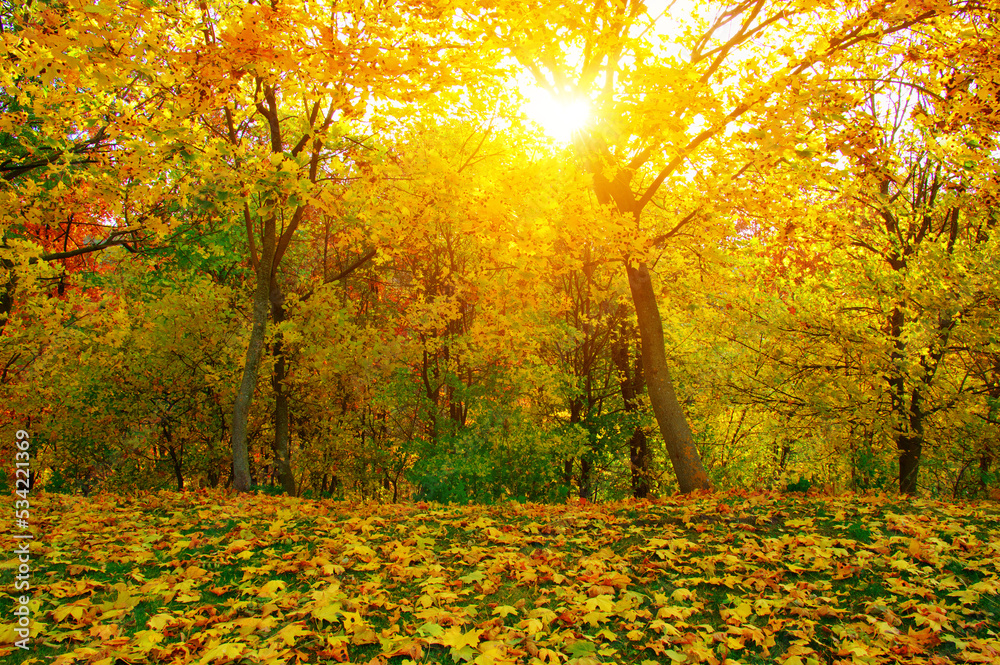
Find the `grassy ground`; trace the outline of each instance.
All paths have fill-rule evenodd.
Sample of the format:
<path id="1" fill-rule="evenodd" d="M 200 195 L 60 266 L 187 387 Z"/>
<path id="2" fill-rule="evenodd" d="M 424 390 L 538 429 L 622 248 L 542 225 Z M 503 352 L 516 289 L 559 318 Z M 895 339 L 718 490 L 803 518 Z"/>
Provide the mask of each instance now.
<path id="1" fill-rule="evenodd" d="M 135 497 L 32 496 L 31 590 L 32 638 L 28 649 L 13 648 L 16 592 L 10 591 L 0 627 L 0 658 L 6 663 L 387 663 L 728 663 L 1000 663 L 1000 507 L 991 503 L 959 505 L 881 497 L 810 497 L 788 494 L 730 494 L 606 505 L 506 505 L 487 507 L 424 505 L 370 506 L 218 493 L 158 493 Z M 19 562 L 12 554 L 1 563 L 5 580 L 12 580 Z"/>

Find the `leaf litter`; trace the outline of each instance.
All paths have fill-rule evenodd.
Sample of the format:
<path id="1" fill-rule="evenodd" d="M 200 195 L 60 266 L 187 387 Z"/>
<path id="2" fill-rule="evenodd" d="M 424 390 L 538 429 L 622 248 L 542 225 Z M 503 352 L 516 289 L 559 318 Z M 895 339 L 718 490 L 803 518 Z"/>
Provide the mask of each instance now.
<path id="1" fill-rule="evenodd" d="M 481 506 L 425 504 L 374 505 L 203 491 L 149 493 L 133 497 L 42 495 L 36 498 L 31 588 L 32 647 L 17 650 L 13 622 L 0 626 L 0 654 L 6 662 L 116 665 L 122 663 L 438 663 L 584 665 L 603 663 L 726 663 L 837 664 L 1000 663 L 1000 509 L 993 503 L 952 504 L 885 496 L 817 496 L 740 492 L 601 504 L 572 501 L 564 505 L 508 504 Z"/>

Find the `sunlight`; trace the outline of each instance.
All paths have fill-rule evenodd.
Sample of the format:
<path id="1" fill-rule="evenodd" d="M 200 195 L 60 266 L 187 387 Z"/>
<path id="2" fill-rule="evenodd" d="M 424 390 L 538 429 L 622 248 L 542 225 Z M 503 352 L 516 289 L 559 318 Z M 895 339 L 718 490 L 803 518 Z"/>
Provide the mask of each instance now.
<path id="1" fill-rule="evenodd" d="M 569 143 L 574 133 L 585 127 L 589 120 L 589 103 L 583 99 L 560 99 L 541 89 L 532 86 L 522 88 L 521 91 L 527 101 L 522 108 L 527 117 L 541 128 L 547 136 L 560 143 Z"/>

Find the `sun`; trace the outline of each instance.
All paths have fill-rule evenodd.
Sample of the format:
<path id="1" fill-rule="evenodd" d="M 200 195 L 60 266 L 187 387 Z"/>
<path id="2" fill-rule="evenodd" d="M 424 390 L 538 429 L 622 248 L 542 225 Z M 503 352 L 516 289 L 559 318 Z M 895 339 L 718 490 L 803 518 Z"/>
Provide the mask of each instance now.
<path id="1" fill-rule="evenodd" d="M 560 143 L 571 143 L 574 134 L 585 127 L 590 119 L 590 108 L 586 100 L 578 98 L 558 98 L 548 92 L 532 86 L 520 89 L 527 102 L 521 107 L 527 117 L 536 124 L 551 138 Z"/>

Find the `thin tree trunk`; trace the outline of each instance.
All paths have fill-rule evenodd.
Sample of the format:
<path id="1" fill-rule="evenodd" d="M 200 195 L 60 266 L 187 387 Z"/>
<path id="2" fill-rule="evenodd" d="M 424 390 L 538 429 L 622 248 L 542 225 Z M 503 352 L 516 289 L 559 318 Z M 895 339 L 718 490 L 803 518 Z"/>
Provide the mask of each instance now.
<path id="1" fill-rule="evenodd" d="M 635 266 L 627 266 L 630 288 L 635 306 L 641 342 L 642 365 L 650 401 L 678 482 L 681 493 L 711 489 L 711 485 L 697 450 L 683 410 L 676 396 L 667 364 L 662 324 L 655 293 L 648 268 L 641 263 Z"/>
<path id="2" fill-rule="evenodd" d="M 246 492 L 251 490 L 253 483 L 250 472 L 247 444 L 249 410 L 251 405 L 256 384 L 264 345 L 270 298 L 271 273 L 275 247 L 275 219 L 271 217 L 265 221 L 261 257 L 256 270 L 257 283 L 254 295 L 251 334 L 248 345 L 242 381 L 235 400 L 232 428 L 233 486 L 237 491 Z"/>
<path id="3" fill-rule="evenodd" d="M 296 486 L 291 466 L 289 438 L 289 399 L 284 384 L 286 376 L 286 359 L 284 354 L 282 341 L 279 334 L 274 343 L 272 349 L 275 360 L 272 375 L 272 387 L 275 399 L 274 423 L 275 431 L 273 450 L 278 480 L 286 494 L 290 496 L 296 496 Z M 285 311 L 283 305 L 283 297 L 279 287 L 275 284 L 272 292 L 271 313 L 273 322 L 276 327 L 285 320 Z"/>
<path id="4" fill-rule="evenodd" d="M 639 409 L 638 395 L 645 384 L 641 369 L 641 349 L 640 353 L 640 363 L 632 372 L 629 349 L 629 338 L 633 336 L 625 321 L 626 312 L 620 311 L 622 318 L 611 352 L 612 358 L 620 375 L 619 385 L 626 413 L 636 413 Z M 629 454 L 632 494 L 634 498 L 647 498 L 650 493 L 651 462 L 647 438 L 641 425 L 636 424 L 629 442 Z"/>
<path id="5" fill-rule="evenodd" d="M 175 474 L 175 478 L 177 483 L 177 491 L 182 492 L 184 488 L 184 480 L 182 466 L 182 455 L 179 457 L 174 450 L 171 430 L 169 426 L 163 424 L 162 430 L 166 443 L 166 448 L 172 463 L 173 470 Z"/>
<path id="6" fill-rule="evenodd" d="M 581 465 L 579 482 L 580 486 L 579 495 L 581 499 L 593 501 L 593 465 L 591 459 L 587 456 L 581 457 Z"/>
<path id="7" fill-rule="evenodd" d="M 8 277 L 7 281 L 0 290 L 0 333 L 2 333 L 8 321 L 13 308 L 14 298 L 14 293 L 16 286 L 16 275 L 14 271 L 14 262 L 9 259 L 2 259 L 0 262 L 0 267 L 8 273 Z M 6 248 L 7 244 L 5 240 L 0 246 Z"/>

